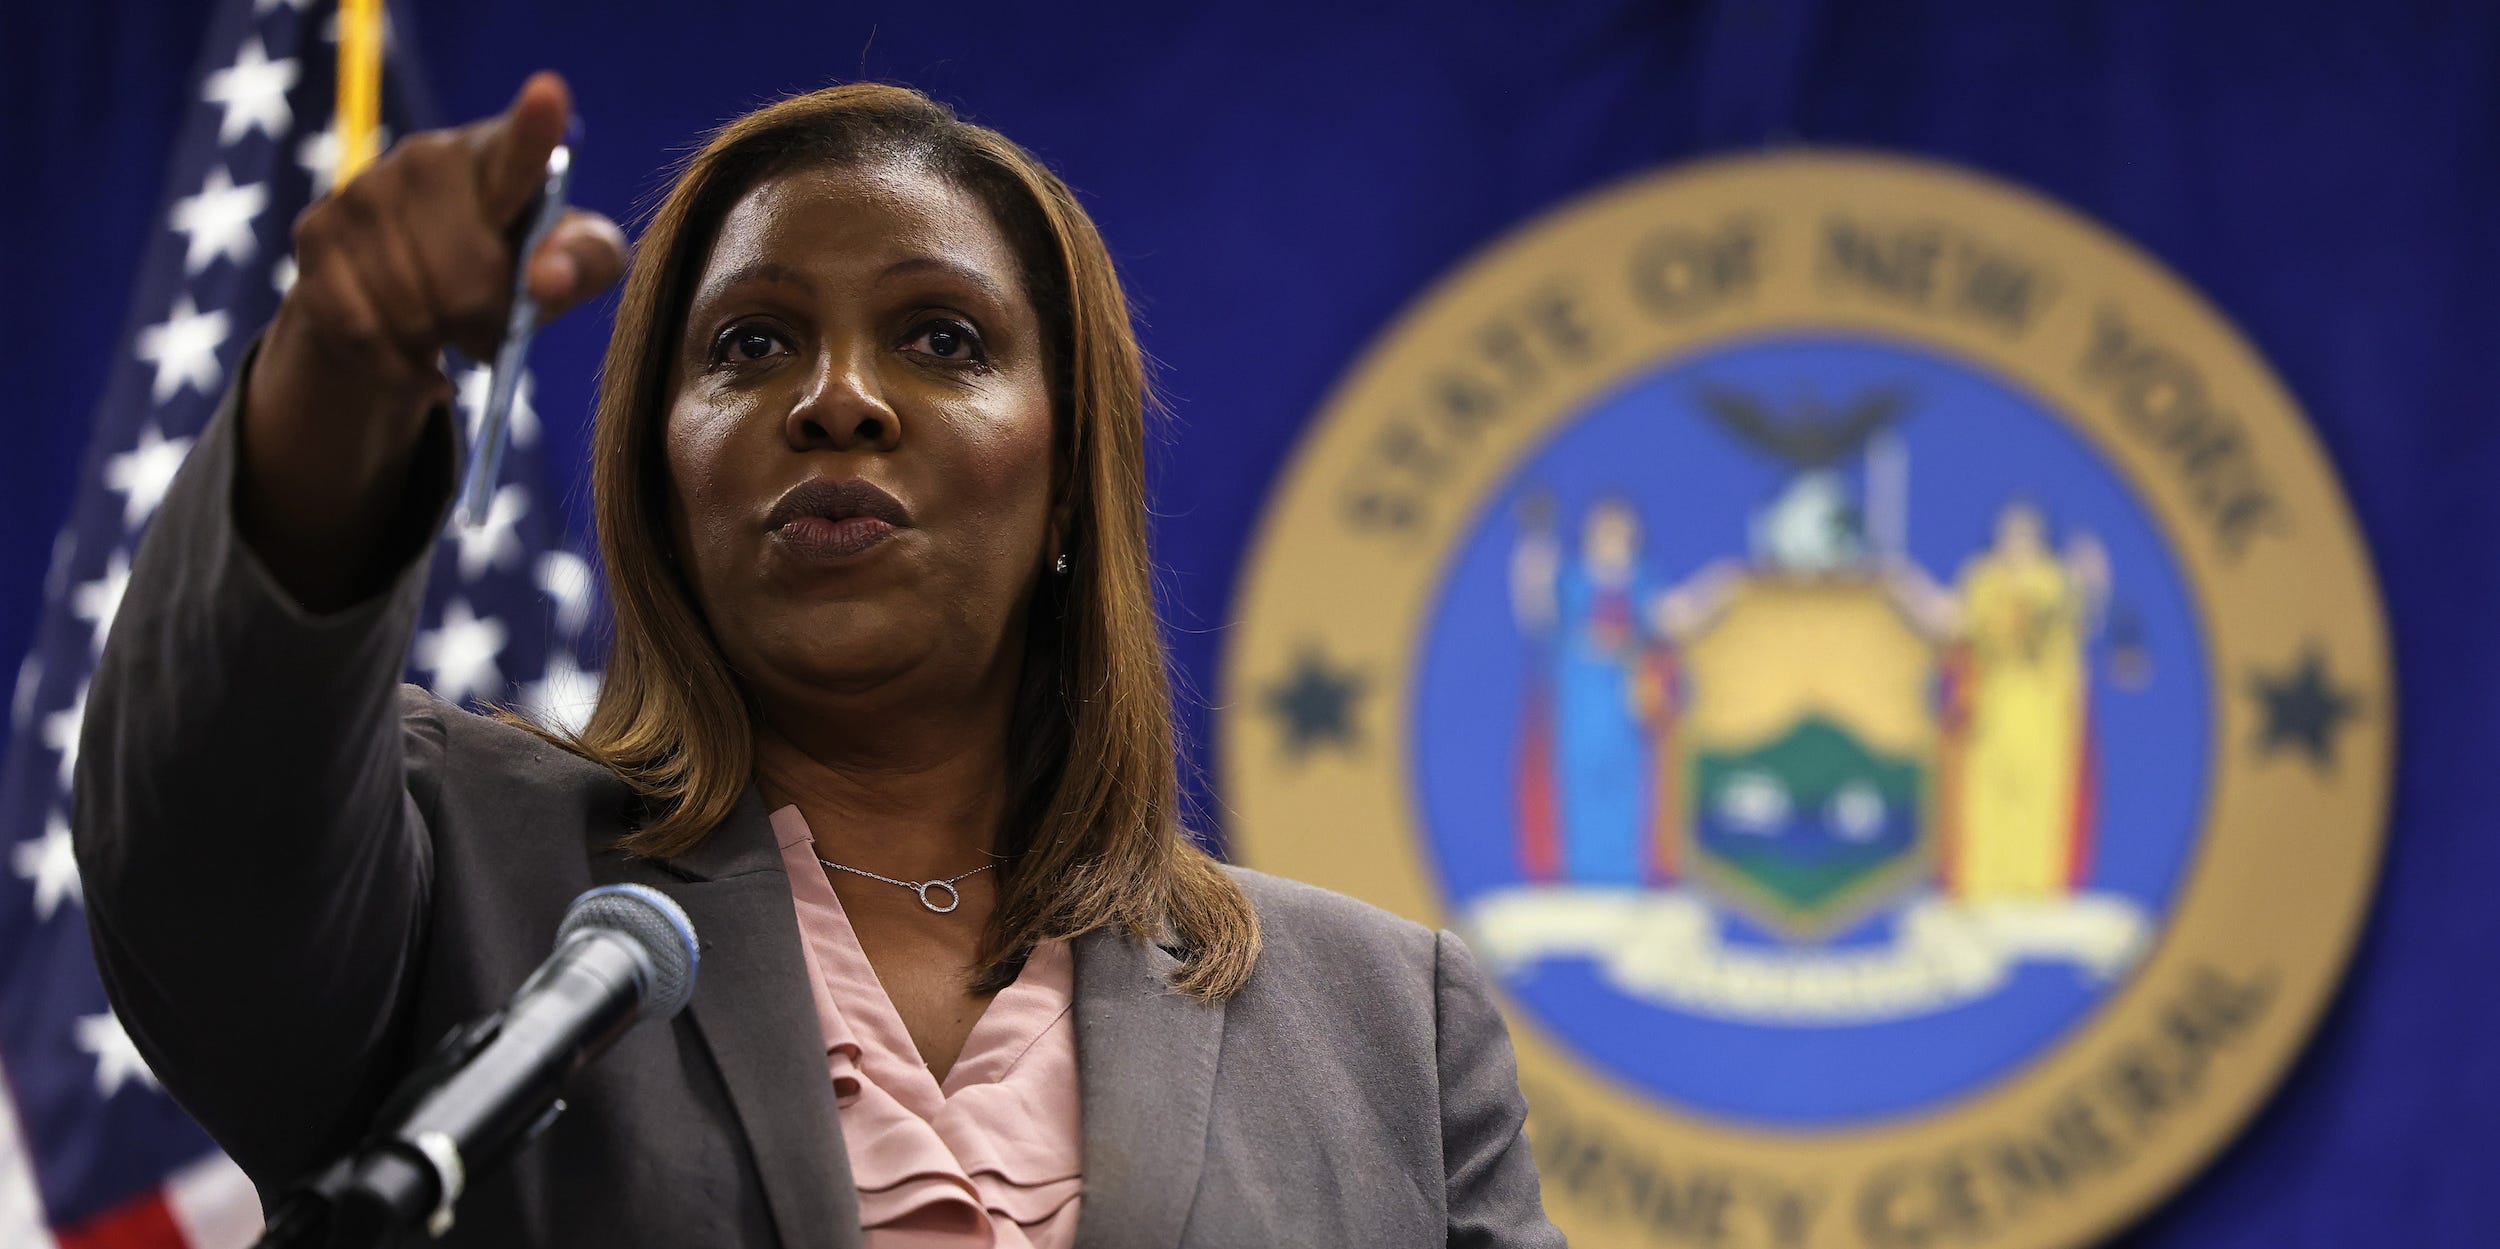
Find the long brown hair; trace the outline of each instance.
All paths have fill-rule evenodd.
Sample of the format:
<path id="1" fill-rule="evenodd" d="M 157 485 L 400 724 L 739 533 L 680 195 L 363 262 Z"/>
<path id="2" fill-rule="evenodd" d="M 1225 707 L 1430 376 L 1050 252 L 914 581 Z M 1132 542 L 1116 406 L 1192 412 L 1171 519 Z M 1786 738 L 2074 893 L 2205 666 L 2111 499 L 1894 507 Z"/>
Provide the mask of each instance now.
<path id="1" fill-rule="evenodd" d="M 984 201 L 1019 254 L 1047 343 L 1058 456 L 1054 509 L 1066 517 L 1067 576 L 1045 576 L 1030 612 L 1011 740 L 1010 860 L 981 956 L 980 988 L 1004 986 L 1037 942 L 1109 926 L 1182 947 L 1179 988 L 1207 997 L 1227 996 L 1246 982 L 1260 946 L 1256 915 L 1237 885 L 1190 840 L 1179 816 L 1171 694 L 1151 595 L 1143 462 L 1148 397 L 1140 354 L 1116 271 L 1095 226 L 1062 181 L 1010 140 L 905 87 L 846 83 L 779 101 L 728 123 L 686 161 L 645 228 L 622 293 L 602 374 L 592 444 L 594 509 L 615 631 L 601 693 L 584 728 L 566 735 L 505 718 L 611 770 L 643 797 L 647 819 L 619 843 L 629 853 L 672 858 L 699 844 L 727 817 L 752 777 L 754 706 L 725 661 L 674 555 L 662 428 L 672 353 L 695 281 L 726 211 L 757 182 L 800 166 L 896 160 L 925 168 Z"/>

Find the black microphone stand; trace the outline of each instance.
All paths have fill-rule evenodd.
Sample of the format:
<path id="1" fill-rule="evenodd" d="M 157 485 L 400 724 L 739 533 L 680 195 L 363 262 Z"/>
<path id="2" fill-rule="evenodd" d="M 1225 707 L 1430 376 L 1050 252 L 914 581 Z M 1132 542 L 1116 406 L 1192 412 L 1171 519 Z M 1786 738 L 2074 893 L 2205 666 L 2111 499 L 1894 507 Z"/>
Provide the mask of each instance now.
<path id="1" fill-rule="evenodd" d="M 451 1029 L 429 1060 L 406 1078 L 375 1117 L 376 1127 L 356 1148 L 290 1189 L 280 1200 L 251 1249 L 368 1249 L 398 1244 L 409 1230 L 422 1228 L 429 1238 L 438 1238 L 451 1228 L 454 1206 L 466 1185 L 466 1165 L 448 1143 L 436 1148 L 422 1135 L 411 1141 L 398 1130 L 423 1093 L 466 1064 L 502 1032 L 503 1013 Z M 514 1150 L 541 1134 L 565 1107 L 558 1098 L 513 1143 Z"/>
<path id="2" fill-rule="evenodd" d="M 692 992 L 697 942 L 682 912 L 663 895 L 639 885 L 608 885 L 587 891 L 566 911 L 554 952 L 531 973 L 501 1011 L 450 1030 L 427 1061 L 400 1083 L 374 1118 L 374 1126 L 354 1151 L 301 1182 L 280 1199 L 254 1249 L 359 1249 L 396 1244 L 413 1227 L 436 1239 L 447 1233 L 471 1174 L 484 1174 L 545 1131 L 566 1106 L 559 1095 L 568 1082 L 643 1017 L 666 1018 L 684 1007 Z"/>

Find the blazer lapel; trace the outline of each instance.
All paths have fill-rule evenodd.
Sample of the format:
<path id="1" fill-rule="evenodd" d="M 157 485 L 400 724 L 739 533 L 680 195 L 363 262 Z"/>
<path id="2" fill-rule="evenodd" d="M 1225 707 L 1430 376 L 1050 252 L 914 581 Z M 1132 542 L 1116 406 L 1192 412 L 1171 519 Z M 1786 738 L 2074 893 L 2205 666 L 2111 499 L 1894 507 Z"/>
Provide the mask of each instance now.
<path id="1" fill-rule="evenodd" d="M 697 849 L 675 860 L 630 859 L 609 851 L 595 861 L 603 878 L 647 884 L 683 906 L 697 934 L 700 958 L 695 992 L 686 1012 L 717 1066 L 756 1167 L 780 1241 L 784 1246 L 846 1249 L 858 1245 L 860 1225 L 856 1200 L 786 877 L 759 791 L 751 783 L 728 819 Z"/>
<path id="2" fill-rule="evenodd" d="M 1178 960 L 1158 946 L 1099 929 L 1076 939 L 1075 1007 L 1083 1124 L 1083 1186 L 1075 1249 L 1169 1249 L 1179 1243 L 1202 1171 L 1225 1007 L 1180 993 L 1170 985 Z"/>

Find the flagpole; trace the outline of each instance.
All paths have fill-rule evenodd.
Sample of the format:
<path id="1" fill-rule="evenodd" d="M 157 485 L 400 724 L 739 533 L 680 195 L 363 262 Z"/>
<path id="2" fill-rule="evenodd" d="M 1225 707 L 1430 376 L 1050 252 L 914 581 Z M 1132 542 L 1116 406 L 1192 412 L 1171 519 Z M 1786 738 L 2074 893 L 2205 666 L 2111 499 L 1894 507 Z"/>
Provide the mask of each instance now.
<path id="1" fill-rule="evenodd" d="M 380 109 L 382 62 L 382 0 L 340 0 L 335 115 L 339 139 L 339 152 L 333 188 L 343 186 L 376 156 Z"/>

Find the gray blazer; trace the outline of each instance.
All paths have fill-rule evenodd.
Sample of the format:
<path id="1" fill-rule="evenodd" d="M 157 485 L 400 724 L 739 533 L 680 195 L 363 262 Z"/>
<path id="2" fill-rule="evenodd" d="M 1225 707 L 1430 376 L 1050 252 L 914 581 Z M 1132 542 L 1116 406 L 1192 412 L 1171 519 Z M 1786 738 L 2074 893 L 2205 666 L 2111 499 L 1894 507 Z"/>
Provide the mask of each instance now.
<path id="1" fill-rule="evenodd" d="M 568 900 L 598 883 L 637 881 L 683 905 L 703 943 L 693 1004 L 669 1024 L 639 1026 L 579 1077 L 548 1134 L 472 1184 L 447 1245 L 851 1247 L 860 1241 L 855 1198 L 783 868 L 755 788 L 702 847 L 676 860 L 629 859 L 608 848 L 633 817 L 633 795 L 606 771 L 397 680 L 421 604 L 428 549 L 450 499 L 453 444 L 447 416 L 430 427 L 393 585 L 360 605 L 319 618 L 298 608 L 240 541 L 230 515 L 241 423 L 230 393 L 154 518 L 93 681 L 77 768 L 76 841 L 95 949 L 115 1008 L 160 1080 L 271 1196 L 353 1143 L 387 1091 L 450 1027 L 496 1008 L 542 957 Z M 1217 1005 L 1171 991 L 1172 952 L 1100 931 L 1074 943 L 1085 1174 L 1077 1243 L 1089 1247 L 1560 1245 L 1541 1208 L 1511 1049 L 1485 979 L 1459 940 L 1315 888 L 1238 870 L 1265 928 L 1266 950 L 1245 989 Z"/>

